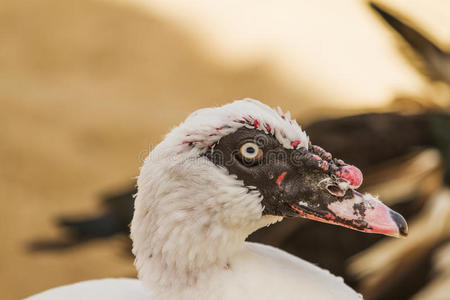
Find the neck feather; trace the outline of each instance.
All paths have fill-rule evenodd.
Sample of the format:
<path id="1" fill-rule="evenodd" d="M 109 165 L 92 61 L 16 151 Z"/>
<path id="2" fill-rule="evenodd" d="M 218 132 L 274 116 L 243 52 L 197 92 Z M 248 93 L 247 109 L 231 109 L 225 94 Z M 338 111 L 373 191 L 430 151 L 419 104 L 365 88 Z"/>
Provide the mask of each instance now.
<path id="1" fill-rule="evenodd" d="M 154 291 L 172 289 L 178 289 L 195 285 L 200 276 L 207 276 L 208 272 L 217 268 L 226 268 L 231 257 L 243 248 L 246 237 L 255 230 L 280 220 L 280 217 L 262 216 L 261 197 L 257 192 L 246 189 L 241 183 L 221 169 L 205 164 L 203 171 L 197 161 L 197 166 L 189 166 L 170 168 L 152 163 L 145 163 L 138 180 L 138 192 L 135 203 L 135 212 L 131 227 L 131 237 L 133 241 L 133 252 L 136 257 L 135 263 L 141 280 Z M 215 169 L 215 173 L 205 177 L 205 172 L 211 172 Z M 184 174 L 182 170 L 189 170 L 189 177 Z M 158 174 L 156 170 L 170 170 Z M 185 182 L 189 178 L 189 185 Z"/>

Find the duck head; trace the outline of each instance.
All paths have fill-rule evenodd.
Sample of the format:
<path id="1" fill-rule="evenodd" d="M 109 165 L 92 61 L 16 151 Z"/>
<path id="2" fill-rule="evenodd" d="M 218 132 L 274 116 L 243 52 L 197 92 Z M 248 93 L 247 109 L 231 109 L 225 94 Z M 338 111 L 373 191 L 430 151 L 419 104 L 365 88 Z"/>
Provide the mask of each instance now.
<path id="1" fill-rule="evenodd" d="M 339 159 L 333 158 L 331 154 L 320 147 L 309 143 L 305 145 L 299 140 L 292 140 L 282 143 L 273 134 L 262 132 L 258 127 L 253 128 L 243 127 L 212 145 L 205 155 L 216 165 L 227 169 L 230 174 L 234 174 L 250 189 L 254 189 L 261 193 L 262 197 L 263 215 L 272 215 L 286 217 L 301 217 L 342 226 L 363 232 L 378 233 L 393 236 L 406 236 L 408 231 L 406 222 L 402 216 L 389 208 L 375 197 L 369 194 L 363 195 L 355 190 L 361 185 L 363 178 L 362 172 L 356 167 L 348 164 Z"/>
<path id="2" fill-rule="evenodd" d="M 229 223 L 239 223 L 239 218 L 257 219 L 270 216 L 277 217 L 301 217 L 342 226 L 363 232 L 378 233 L 397 237 L 407 235 L 407 224 L 402 216 L 390 209 L 371 194 L 361 194 L 355 190 L 362 184 L 363 176 L 359 169 L 342 161 L 318 146 L 312 145 L 306 134 L 289 114 L 274 110 L 256 100 L 245 99 L 216 108 L 201 109 L 190 115 L 187 120 L 168 134 L 163 142 L 155 148 L 144 164 L 138 183 L 138 199 L 145 186 L 149 187 L 149 176 L 155 184 L 151 188 L 154 193 L 164 187 L 164 182 L 171 181 L 173 189 L 165 191 L 160 191 L 159 195 L 172 193 L 180 197 L 184 194 L 196 194 L 195 198 L 202 199 L 197 202 L 193 200 L 184 201 L 183 211 L 194 213 L 202 208 L 210 213 L 222 215 L 221 220 L 227 219 Z M 166 205 L 172 212 L 178 210 L 181 204 L 175 208 L 172 203 Z"/>

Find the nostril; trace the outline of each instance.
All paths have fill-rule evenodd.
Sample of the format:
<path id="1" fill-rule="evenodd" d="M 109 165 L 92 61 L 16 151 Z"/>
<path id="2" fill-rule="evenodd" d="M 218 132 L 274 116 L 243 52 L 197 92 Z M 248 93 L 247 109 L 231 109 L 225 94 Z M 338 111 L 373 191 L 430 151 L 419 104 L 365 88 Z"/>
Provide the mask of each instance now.
<path id="1" fill-rule="evenodd" d="M 328 185 L 326 188 L 330 194 L 340 197 L 344 196 L 345 195 L 345 191 L 339 188 L 338 186 L 334 185 Z"/>

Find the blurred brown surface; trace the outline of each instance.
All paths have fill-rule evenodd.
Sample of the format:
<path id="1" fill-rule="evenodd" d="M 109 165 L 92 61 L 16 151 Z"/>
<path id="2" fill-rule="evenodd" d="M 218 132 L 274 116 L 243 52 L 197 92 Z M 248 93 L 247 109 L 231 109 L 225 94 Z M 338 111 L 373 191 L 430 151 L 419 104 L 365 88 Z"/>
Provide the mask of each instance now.
<path id="1" fill-rule="evenodd" d="M 161 136 L 193 110 L 245 97 L 258 98 L 273 106 L 280 105 L 297 113 L 314 99 L 306 95 L 296 95 L 285 88 L 271 76 L 271 70 L 263 63 L 243 69 L 226 69 L 204 59 L 196 44 L 180 29 L 136 8 L 122 6 L 104 1 L 8 0 L 0 4 L 0 237 L 0 278 L 2 299 L 17 299 L 48 288 L 77 281 L 104 277 L 135 276 L 131 258 L 123 253 L 124 243 L 121 239 L 96 242 L 67 251 L 34 254 L 27 251 L 27 245 L 33 238 L 57 236 L 51 219 L 56 215 L 94 210 L 98 192 L 133 179 L 149 148 L 160 140 Z"/>

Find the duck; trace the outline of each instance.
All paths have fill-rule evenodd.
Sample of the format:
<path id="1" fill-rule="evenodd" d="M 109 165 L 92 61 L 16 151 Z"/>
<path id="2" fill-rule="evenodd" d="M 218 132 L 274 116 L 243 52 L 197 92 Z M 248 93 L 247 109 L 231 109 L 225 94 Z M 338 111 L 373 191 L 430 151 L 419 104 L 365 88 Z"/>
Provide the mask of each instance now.
<path id="1" fill-rule="evenodd" d="M 363 299 L 361 295 L 344 283 L 343 279 L 313 264 L 273 247 L 257 243 L 246 242 L 246 238 L 257 229 L 279 222 L 286 218 L 302 217 L 367 233 L 375 233 L 404 238 L 408 233 L 408 227 L 404 218 L 381 202 L 375 195 L 358 193 L 357 189 L 362 183 L 364 174 L 355 166 L 347 164 L 319 146 L 313 145 L 298 123 L 280 109 L 273 109 L 259 101 L 247 98 L 218 107 L 200 109 L 191 114 L 185 121 L 171 131 L 151 152 L 144 162 L 137 180 L 137 191 L 131 233 L 138 279 L 108 279 L 88 281 L 52 289 L 26 299 L 33 300 L 56 299 L 296 299 Z"/>

